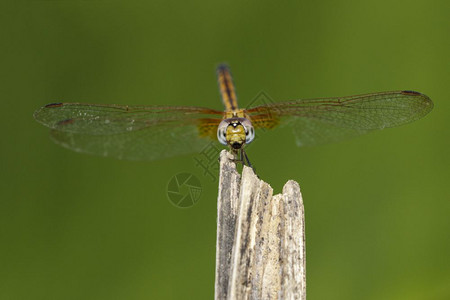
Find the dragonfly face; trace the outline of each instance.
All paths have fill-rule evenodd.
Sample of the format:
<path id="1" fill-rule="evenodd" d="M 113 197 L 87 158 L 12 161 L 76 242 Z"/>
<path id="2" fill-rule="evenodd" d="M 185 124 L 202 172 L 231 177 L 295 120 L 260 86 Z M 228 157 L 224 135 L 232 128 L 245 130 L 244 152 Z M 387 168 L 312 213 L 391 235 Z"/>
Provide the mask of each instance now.
<path id="1" fill-rule="evenodd" d="M 57 143 L 74 151 L 131 160 L 154 160 L 184 154 L 200 152 L 214 140 L 228 146 L 234 152 L 246 157 L 243 147 L 254 139 L 255 130 L 287 126 L 291 127 L 298 146 L 317 145 L 363 134 L 371 131 L 400 125 L 420 119 L 432 110 L 434 103 L 425 95 L 412 91 L 394 91 L 344 97 L 304 99 L 269 104 L 246 109 L 239 109 L 230 71 L 226 65 L 220 65 L 217 69 L 219 88 L 225 110 L 221 111 L 201 107 L 181 106 L 137 106 L 102 104 L 70 103 L 51 103 L 37 110 L 34 114 L 36 120 L 51 129 L 51 137 Z"/>
<path id="2" fill-rule="evenodd" d="M 217 137 L 220 143 L 224 145 L 229 145 L 232 149 L 238 150 L 242 148 L 246 144 L 248 144 L 254 140 L 255 134 L 254 129 L 250 121 L 246 118 L 233 117 L 235 118 L 231 118 L 225 119 L 219 124 L 217 132 Z"/>

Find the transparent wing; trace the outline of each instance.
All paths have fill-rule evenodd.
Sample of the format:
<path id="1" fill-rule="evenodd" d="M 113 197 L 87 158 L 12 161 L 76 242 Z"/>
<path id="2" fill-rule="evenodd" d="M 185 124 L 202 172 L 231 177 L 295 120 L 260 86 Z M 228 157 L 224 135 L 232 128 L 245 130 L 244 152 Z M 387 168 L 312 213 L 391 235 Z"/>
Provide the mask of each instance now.
<path id="1" fill-rule="evenodd" d="M 214 138 L 216 129 L 222 118 L 222 112 L 205 108 L 189 107 L 138 106 L 105 105 L 73 103 L 53 103 L 45 106 L 36 111 L 34 115 L 35 119 L 51 129 L 51 137 L 57 143 L 74 151 L 131 160 L 152 160 L 200 151 Z"/>
<path id="2" fill-rule="evenodd" d="M 397 126 L 420 119 L 432 110 L 433 102 L 426 95 L 412 91 L 394 91 L 344 97 L 299 100 L 270 104 L 248 109 L 246 112 L 251 119 L 253 124 L 257 128 L 272 128 L 276 126 L 292 126 L 295 137 L 298 146 L 313 145 L 336 141 L 366 133 L 370 131 Z"/>

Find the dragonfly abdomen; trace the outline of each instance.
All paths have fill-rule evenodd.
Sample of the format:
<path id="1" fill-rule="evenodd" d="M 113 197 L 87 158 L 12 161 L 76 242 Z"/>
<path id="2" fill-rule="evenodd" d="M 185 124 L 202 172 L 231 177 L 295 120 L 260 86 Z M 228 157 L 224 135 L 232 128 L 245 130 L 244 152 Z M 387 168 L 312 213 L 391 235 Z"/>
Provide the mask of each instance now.
<path id="1" fill-rule="evenodd" d="M 226 111 L 233 111 L 238 109 L 237 99 L 231 73 L 227 65 L 222 64 L 218 66 L 217 70 L 218 82 L 222 100 L 225 107 Z"/>

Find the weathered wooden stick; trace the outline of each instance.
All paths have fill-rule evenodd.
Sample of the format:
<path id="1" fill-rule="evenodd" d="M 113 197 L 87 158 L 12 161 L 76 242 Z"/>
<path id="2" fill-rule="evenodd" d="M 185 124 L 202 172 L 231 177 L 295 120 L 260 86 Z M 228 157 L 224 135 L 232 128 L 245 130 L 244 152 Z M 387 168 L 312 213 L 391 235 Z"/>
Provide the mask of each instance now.
<path id="1" fill-rule="evenodd" d="M 224 150 L 220 156 L 220 171 L 218 205 L 216 264 L 215 299 L 306 299 L 306 268 L 304 223 L 304 208 L 299 185 L 295 181 L 289 180 L 283 188 L 283 193 L 272 197 L 273 191 L 270 185 L 259 179 L 254 173 L 252 169 L 244 166 L 242 174 L 242 180 L 237 170 L 231 154 Z"/>

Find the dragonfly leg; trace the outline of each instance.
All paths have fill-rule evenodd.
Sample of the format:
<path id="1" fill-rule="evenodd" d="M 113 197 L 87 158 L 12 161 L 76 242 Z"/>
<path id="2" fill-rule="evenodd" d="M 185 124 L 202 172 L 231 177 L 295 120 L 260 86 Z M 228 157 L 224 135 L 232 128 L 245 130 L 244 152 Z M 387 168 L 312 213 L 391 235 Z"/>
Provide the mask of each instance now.
<path id="1" fill-rule="evenodd" d="M 244 149 L 241 148 L 241 158 L 243 165 L 246 165 L 251 168 L 258 178 L 259 178 L 259 177 L 256 172 L 256 170 L 252 165 L 250 162 L 250 161 Z"/>
<path id="2" fill-rule="evenodd" d="M 235 150 L 237 149 L 231 149 L 231 153 L 233 154 L 233 161 L 237 163 L 241 163 L 243 165 L 247 165 L 248 157 L 246 162 L 246 159 L 245 161 L 246 156 L 244 156 L 245 152 L 243 155 L 243 150 L 241 149 Z"/>
<path id="3" fill-rule="evenodd" d="M 234 162 L 238 162 L 251 168 L 252 168 L 255 173 L 256 173 L 256 171 L 250 162 L 248 157 L 244 149 L 241 148 L 237 150 L 233 149 L 230 150 L 233 154 L 234 158 L 233 160 Z"/>
<path id="4" fill-rule="evenodd" d="M 241 160 L 244 166 L 245 165 L 246 165 L 253 169 L 253 167 L 250 162 L 248 157 L 244 149 L 241 148 L 240 154 L 241 156 Z"/>
<path id="5" fill-rule="evenodd" d="M 237 162 L 241 162 L 242 164 L 242 161 L 240 157 L 239 156 L 238 151 L 234 149 L 230 149 L 230 153 L 234 156 L 233 157 L 232 161 L 236 163 Z"/>

